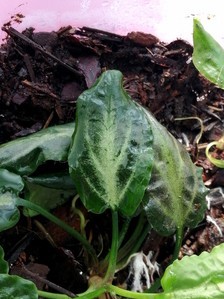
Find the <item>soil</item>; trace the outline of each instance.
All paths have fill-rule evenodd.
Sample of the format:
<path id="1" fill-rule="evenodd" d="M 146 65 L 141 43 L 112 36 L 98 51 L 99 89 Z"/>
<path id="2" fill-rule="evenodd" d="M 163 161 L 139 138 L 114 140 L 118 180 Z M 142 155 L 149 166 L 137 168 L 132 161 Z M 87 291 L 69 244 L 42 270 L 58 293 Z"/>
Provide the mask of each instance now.
<path id="1" fill-rule="evenodd" d="M 209 82 L 200 75 L 192 63 L 192 46 L 184 40 L 176 40 L 168 44 L 159 41 L 157 37 L 139 32 L 133 32 L 123 36 L 86 27 L 74 29 L 68 26 L 55 32 L 35 32 L 34 28 L 29 28 L 22 33 L 18 32 L 8 24 L 2 29 L 8 33 L 8 38 L 0 49 L 0 144 L 33 133 L 50 126 L 74 121 L 77 98 L 83 91 L 91 86 L 102 71 L 109 69 L 118 69 L 124 74 L 124 87 L 133 99 L 151 111 L 160 122 L 181 142 L 185 145 L 195 164 L 203 168 L 203 177 L 205 185 L 211 189 L 224 186 L 223 170 L 215 167 L 205 158 L 205 148 L 208 143 L 221 138 L 223 130 L 223 121 L 224 91 Z M 0 234 L 0 243 L 5 250 L 6 258 L 11 264 L 11 272 L 34 280 L 40 289 L 61 290 L 71 296 L 86 289 L 88 281 L 88 266 L 83 263 L 81 249 L 78 243 L 71 239 L 62 231 L 41 217 L 36 217 L 28 220 L 22 217 L 16 227 Z M 217 225 L 205 218 L 196 229 L 186 232 L 180 256 L 198 254 L 205 250 L 209 251 L 224 240 L 220 231 L 224 231 L 224 222 L 223 199 L 219 197 L 219 200 L 213 199 L 207 213 Z M 173 238 L 161 238 L 153 231 L 142 245 L 143 250 L 159 250 L 158 260 L 163 268 L 173 251 Z M 110 224 L 105 215 L 87 215 L 89 222 L 88 228 L 96 239 L 103 238 L 105 248 L 109 248 L 109 234 Z M 71 201 L 53 211 L 56 215 L 78 228 L 77 218 L 69 216 Z M 203 133 L 199 140 L 201 126 L 200 119 L 203 124 Z M 53 240 L 53 245 L 49 238 L 49 234 Z M 180 120 L 176 118 L 191 118 Z"/>

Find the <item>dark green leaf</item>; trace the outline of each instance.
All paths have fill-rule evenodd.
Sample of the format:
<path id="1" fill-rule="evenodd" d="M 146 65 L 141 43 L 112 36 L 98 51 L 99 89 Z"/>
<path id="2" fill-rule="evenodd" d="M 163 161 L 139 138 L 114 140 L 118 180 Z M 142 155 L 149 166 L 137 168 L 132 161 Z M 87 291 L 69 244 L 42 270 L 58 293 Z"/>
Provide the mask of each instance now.
<path id="1" fill-rule="evenodd" d="M 5 168 L 12 172 L 22 175 L 27 175 L 34 172 L 37 168 L 41 164 L 48 160 L 59 161 L 66 161 L 71 140 L 71 137 L 74 130 L 74 123 L 70 123 L 65 125 L 55 126 L 45 129 L 33 134 L 26 137 L 19 138 L 13 141 L 7 143 L 0 146 L 0 168 Z"/>
<path id="2" fill-rule="evenodd" d="M 202 75 L 212 82 L 218 85 L 219 87 L 224 88 L 224 49 L 220 45 L 209 33 L 205 31 L 198 19 L 194 19 L 193 42 L 194 40 L 193 62 L 195 66 L 199 71 Z"/>
<path id="3" fill-rule="evenodd" d="M 24 279 L 20 277 L 13 275 L 4 274 L 0 274 L 0 299 L 38 299 L 38 295 L 36 286 L 30 281 Z"/>
<path id="4" fill-rule="evenodd" d="M 45 174 L 37 176 L 25 176 L 24 179 L 26 181 L 30 182 L 30 183 L 39 185 L 44 187 L 56 189 L 69 190 L 74 190 L 75 188 L 74 182 L 70 176 L 66 171 L 58 173 L 51 174 L 53 173 L 47 174 Z"/>
<path id="5" fill-rule="evenodd" d="M 169 295 L 172 294 L 172 298 L 179 299 L 181 298 L 204 299 L 210 298 L 217 299 L 223 299 L 224 297 L 224 244 L 215 247 L 210 253 L 204 252 L 199 256 L 194 255 L 190 257 L 186 256 L 181 260 L 177 260 L 171 265 L 167 268 L 161 281 L 164 292 L 157 297 L 161 299 L 171 298 Z"/>
<path id="6" fill-rule="evenodd" d="M 4 259 L 4 251 L 2 247 L 0 245 L 0 274 L 8 274 L 9 268 L 8 264 Z"/>
<path id="7" fill-rule="evenodd" d="M 12 227 L 18 222 L 20 215 L 18 210 L 16 206 L 16 199 L 23 188 L 24 184 L 20 176 L 13 173 L 11 173 L 7 170 L 3 169 L 0 169 L 0 231 L 2 231 Z"/>
<path id="8" fill-rule="evenodd" d="M 50 173 L 47 177 L 46 175 L 31 178 L 29 177 L 24 178 L 25 186 L 24 193 L 25 191 L 25 199 L 26 199 L 38 205 L 47 210 L 49 210 L 61 205 L 76 194 L 75 188 L 74 187 L 74 183 L 68 175 L 57 174 L 50 175 Z M 24 209 L 25 215 L 30 217 L 34 216 L 38 214 L 36 211 L 28 209 Z"/>
<path id="9" fill-rule="evenodd" d="M 134 213 L 142 199 L 146 187 L 150 177 L 152 161 L 152 133 L 146 116 L 142 108 L 136 105 L 127 94 L 122 87 L 122 75 L 119 71 L 112 70 L 103 73 L 91 89 L 84 92 L 79 98 L 77 104 L 76 127 L 68 160 L 72 176 L 79 194 L 86 208 L 96 213 L 102 213 L 106 208 L 117 209 L 125 215 L 130 216 Z"/>
<path id="10" fill-rule="evenodd" d="M 193 164 L 189 155 L 182 145 L 149 113 L 147 113 L 154 137 L 153 147 L 154 153 L 154 162 L 151 179 L 143 201 L 145 210 L 149 221 L 154 229 L 162 235 L 169 235 L 175 232 L 177 228 L 182 229 L 187 226 L 190 227 L 194 227 L 203 219 L 206 208 L 205 198 L 206 190 L 203 183 L 200 169 Z"/>

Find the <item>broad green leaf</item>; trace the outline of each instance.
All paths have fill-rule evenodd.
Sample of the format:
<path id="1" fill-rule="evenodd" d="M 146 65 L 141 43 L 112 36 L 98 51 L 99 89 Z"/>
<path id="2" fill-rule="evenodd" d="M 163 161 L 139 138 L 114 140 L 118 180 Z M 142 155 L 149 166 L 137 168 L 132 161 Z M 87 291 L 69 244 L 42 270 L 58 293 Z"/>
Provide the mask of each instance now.
<path id="1" fill-rule="evenodd" d="M 15 275 L 1 274 L 0 275 L 0 299 L 38 299 L 38 294 L 36 286 L 32 282 Z"/>
<path id="2" fill-rule="evenodd" d="M 20 215 L 20 214 L 16 206 L 16 199 L 18 195 L 22 190 L 24 186 L 22 179 L 19 175 L 12 173 L 5 169 L 0 169 L 0 231 L 2 231 L 8 229 L 12 227 L 18 222 Z"/>
<path id="3" fill-rule="evenodd" d="M 11 141 L 0 146 L 0 168 L 5 168 L 12 172 L 22 175 L 27 175 L 32 173 L 36 170 L 38 166 L 49 160 L 58 161 L 66 161 L 71 140 L 72 135 L 74 130 L 74 123 L 69 123 L 69 124 L 51 127 L 25 137 L 19 138 L 13 141 Z"/>
<path id="4" fill-rule="evenodd" d="M 47 176 L 45 175 L 37 177 L 32 177 L 34 178 L 28 177 L 24 178 L 25 185 L 24 192 L 24 198 L 38 205 L 47 210 L 52 209 L 65 203 L 69 199 L 75 195 L 76 193 L 74 186 L 74 183 L 68 175 L 57 174 L 49 175 Z M 36 211 L 24 208 L 25 215 L 30 217 L 34 216 L 38 214 Z"/>
<path id="5" fill-rule="evenodd" d="M 150 182 L 144 197 L 143 203 L 149 222 L 156 231 L 163 235 L 169 235 L 175 232 L 177 228 L 181 230 L 185 227 L 194 227 L 203 219 L 206 208 L 205 198 L 206 190 L 203 183 L 200 169 L 193 164 L 189 155 L 182 145 L 148 112 L 147 113 L 154 137 L 153 147 L 154 153 L 154 162 Z"/>
<path id="6" fill-rule="evenodd" d="M 224 88 L 224 50 L 216 40 L 204 29 L 199 20 L 195 19 L 194 18 L 193 39 L 194 46 L 193 57 L 193 62 L 195 66 L 199 71 L 202 75 L 212 82 L 218 85 L 220 88 Z"/>
<path id="7" fill-rule="evenodd" d="M 215 247 L 210 253 L 204 252 L 198 256 L 194 255 L 189 257 L 187 256 L 180 260 L 176 260 L 172 265 L 168 266 L 161 281 L 164 292 L 155 297 L 159 299 L 171 298 L 176 299 L 184 298 L 199 299 L 205 299 L 209 298 L 216 299 L 224 299 L 224 244 Z"/>
<path id="8" fill-rule="evenodd" d="M 8 274 L 9 268 L 7 261 L 4 260 L 4 251 L 2 247 L 0 245 L 0 274 Z"/>
<path id="9" fill-rule="evenodd" d="M 88 209 L 96 213 L 100 213 L 109 208 L 120 211 L 124 215 L 129 216 L 133 215 L 142 199 L 150 177 L 153 156 L 152 147 L 152 132 L 146 116 L 142 108 L 132 101 L 122 87 L 122 74 L 118 71 L 113 70 L 104 72 L 93 86 L 79 97 L 77 102 L 76 127 L 68 159 L 70 171 L 81 199 L 86 207 Z"/>

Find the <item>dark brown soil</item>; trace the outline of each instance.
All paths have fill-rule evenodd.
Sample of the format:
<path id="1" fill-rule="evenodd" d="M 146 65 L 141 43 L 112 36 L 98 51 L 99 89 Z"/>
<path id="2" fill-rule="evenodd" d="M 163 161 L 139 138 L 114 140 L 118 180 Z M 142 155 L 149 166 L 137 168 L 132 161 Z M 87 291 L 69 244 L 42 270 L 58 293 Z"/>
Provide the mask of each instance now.
<path id="1" fill-rule="evenodd" d="M 19 137 L 28 135 L 52 125 L 66 123 L 74 120 L 77 99 L 81 92 L 90 87 L 104 69 L 119 69 L 124 75 L 124 85 L 127 92 L 138 102 L 149 109 L 168 130 L 185 145 L 196 165 L 203 167 L 203 178 L 206 185 L 211 188 L 224 186 L 223 171 L 216 168 L 207 160 L 204 153 L 207 143 L 219 139 L 223 130 L 223 120 L 224 91 L 219 89 L 199 75 L 192 62 L 192 46 L 183 40 L 176 40 L 167 45 L 153 36 L 137 32 L 122 36 L 89 28 L 74 29 L 69 26 L 56 32 L 35 32 L 31 27 L 21 34 L 9 26 L 2 29 L 8 33 L 8 38 L 0 50 L 0 144 Z M 18 226 L 1 234 L 0 241 L 6 252 L 6 257 L 12 266 L 11 272 L 34 279 L 40 289 L 48 287 L 57 291 L 60 286 L 66 289 L 70 295 L 84 291 L 87 286 L 87 265 L 83 264 L 80 246 L 60 230 L 39 217 L 35 218 L 44 226 L 47 232 L 41 231 L 34 219 L 28 221 L 22 218 Z M 200 253 L 204 250 L 210 250 L 216 245 L 224 241 L 215 225 L 204 220 L 194 231 L 187 231 L 180 256 Z M 155 251 L 160 247 L 159 262 L 164 265 L 172 252 L 173 240 L 152 235 L 142 244 L 145 250 L 153 247 Z M 89 224 L 95 237 L 101 235 L 105 240 L 105 248 L 110 245 L 108 233 L 111 224 L 106 223 L 107 217 L 90 215 Z M 224 232 L 222 200 L 216 206 L 215 202 L 207 213 L 214 219 Z M 54 211 L 64 220 L 68 222 L 70 203 Z M 175 120 L 175 118 L 199 117 L 204 125 L 202 138 L 198 142 L 197 137 L 201 128 L 198 119 Z M 57 246 L 52 246 L 47 237 L 49 232 Z M 75 226 L 78 219 L 70 219 Z M 33 273 L 38 273 L 44 278 L 42 279 Z M 26 265 L 25 269 L 21 264 Z"/>

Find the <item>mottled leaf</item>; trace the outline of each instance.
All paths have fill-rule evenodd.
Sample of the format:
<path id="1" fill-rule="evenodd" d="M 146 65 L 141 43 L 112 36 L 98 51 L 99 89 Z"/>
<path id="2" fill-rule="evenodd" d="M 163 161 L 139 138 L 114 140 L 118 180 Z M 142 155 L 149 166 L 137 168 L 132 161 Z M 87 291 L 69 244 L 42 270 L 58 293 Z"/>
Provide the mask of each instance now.
<path id="1" fill-rule="evenodd" d="M 96 213 L 101 213 L 107 208 L 118 210 L 125 215 L 130 216 L 135 212 L 143 196 L 150 177 L 152 161 L 152 133 L 146 116 L 142 108 L 134 103 L 124 90 L 122 86 L 122 75 L 119 71 L 111 70 L 103 73 L 93 87 L 83 93 L 79 98 L 77 103 L 76 128 L 73 138 L 68 160 L 72 177 L 75 181 L 75 185 L 84 204 L 88 209 Z"/>
<path id="2" fill-rule="evenodd" d="M 202 170 L 198 168 L 193 164 L 189 155 L 182 145 L 147 111 L 148 118 L 153 132 L 154 140 L 153 144 L 154 156 L 154 161 L 150 183 L 145 194 L 143 202 L 148 219 L 154 229 L 162 235 L 169 235 L 175 232 L 177 228 L 182 229 L 185 227 L 194 227 L 203 219 L 206 208 L 205 199 L 206 191 L 202 179 Z"/>
<path id="3" fill-rule="evenodd" d="M 193 58 L 193 62 L 195 66 L 199 71 L 202 75 L 212 82 L 218 85 L 219 87 L 224 88 L 224 50 L 218 42 L 204 29 L 199 20 L 195 19 L 194 18 L 193 41 L 194 45 Z"/>

